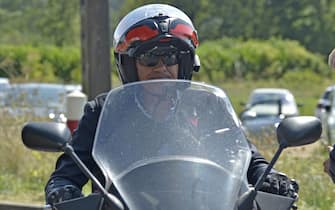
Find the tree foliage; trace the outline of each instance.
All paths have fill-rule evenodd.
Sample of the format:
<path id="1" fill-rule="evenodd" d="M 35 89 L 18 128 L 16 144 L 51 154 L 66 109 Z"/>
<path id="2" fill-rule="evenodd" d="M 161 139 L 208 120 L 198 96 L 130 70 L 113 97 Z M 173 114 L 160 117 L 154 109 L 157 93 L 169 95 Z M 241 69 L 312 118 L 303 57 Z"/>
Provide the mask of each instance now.
<path id="1" fill-rule="evenodd" d="M 296 40 L 309 50 L 326 55 L 331 51 L 335 42 L 335 26 L 332 22 L 335 18 L 335 0 L 240 0 L 164 0 L 159 3 L 168 3 L 184 10 L 194 22 L 201 42 L 228 37 L 241 38 L 242 40 L 255 39 L 267 40 L 273 37 Z M 50 44 L 59 46 L 72 45 L 80 46 L 80 1 L 74 0 L 0 0 L 0 29 L 2 33 L 0 37 L 0 43 L 13 44 Z M 151 0 L 109 0 L 111 19 L 110 17 L 111 32 L 115 29 L 117 23 L 129 11 L 141 5 L 151 3 L 157 3 L 157 1 Z"/>
<path id="2" fill-rule="evenodd" d="M 250 39 L 262 39 L 266 40 L 272 37 L 279 37 L 279 38 L 296 40 L 303 44 L 308 49 L 314 52 L 325 54 L 329 53 L 334 46 L 331 44 L 335 43 L 335 36 L 333 36 L 335 29 L 333 22 L 335 18 L 335 0 L 282 0 L 278 1 L 274 0 L 199 0 L 187 0 L 183 1 L 175 0 L 164 0 L 163 3 L 171 4 L 183 9 L 193 20 L 198 31 L 199 35 L 201 41 L 216 39 L 227 37 L 237 37 L 245 40 Z M 121 16 L 132 9 L 140 5 L 147 3 L 155 3 L 155 0 L 127 0 L 119 14 Z"/>
<path id="3" fill-rule="evenodd" d="M 44 44 L 50 44 L 60 46 L 77 44 L 78 46 L 80 40 L 79 34 L 80 24 L 79 1 L 75 0 L 0 0 L 0 31 L 2 32 L 0 38 L 0 43 L 7 44 L 31 44 L 35 45 Z"/>

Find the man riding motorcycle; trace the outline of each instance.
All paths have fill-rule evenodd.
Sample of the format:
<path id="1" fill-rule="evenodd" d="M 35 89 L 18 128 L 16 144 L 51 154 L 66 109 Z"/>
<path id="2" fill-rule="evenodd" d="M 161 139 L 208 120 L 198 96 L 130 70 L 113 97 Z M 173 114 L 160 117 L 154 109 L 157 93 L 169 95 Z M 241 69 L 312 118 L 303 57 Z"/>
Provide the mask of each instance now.
<path id="1" fill-rule="evenodd" d="M 123 84 L 146 80 L 159 79 L 178 79 L 191 80 L 193 72 L 199 71 L 200 65 L 200 61 L 195 52 L 195 50 L 199 43 L 197 33 L 192 22 L 186 14 L 177 8 L 163 4 L 150 4 L 139 7 L 127 14 L 118 24 L 114 33 L 114 51 L 115 59 L 119 76 Z M 80 158 L 94 174 L 101 183 L 105 183 L 104 177 L 101 171 L 93 159 L 91 154 L 97 125 L 102 108 L 107 94 L 100 95 L 85 105 L 84 112 L 77 129 L 73 132 L 73 138 L 71 143 L 75 151 Z M 52 174 L 45 188 L 46 202 L 52 204 L 62 201 L 82 196 L 81 190 L 88 180 L 75 163 L 68 155 L 62 154 L 57 161 L 55 170 Z M 263 190 L 276 194 L 287 195 L 293 194 L 299 190 L 296 183 L 294 187 L 290 180 L 284 175 L 273 170 L 265 183 Z M 250 147 L 252 152 L 252 156 L 247 175 L 248 182 L 254 185 L 263 173 L 268 163 L 258 151 L 254 145 L 250 143 Z M 111 185 L 111 192 L 122 200 L 115 187 Z"/>

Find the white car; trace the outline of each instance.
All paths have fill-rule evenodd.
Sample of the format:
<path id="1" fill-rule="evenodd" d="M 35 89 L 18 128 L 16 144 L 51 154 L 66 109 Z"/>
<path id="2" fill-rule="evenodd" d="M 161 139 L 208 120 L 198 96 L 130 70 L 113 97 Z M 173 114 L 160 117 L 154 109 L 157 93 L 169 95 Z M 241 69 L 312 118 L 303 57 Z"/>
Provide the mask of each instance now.
<path id="1" fill-rule="evenodd" d="M 297 104 L 295 100 L 294 96 L 288 89 L 280 88 L 257 88 L 252 91 L 249 97 L 248 103 L 246 104 L 246 108 L 247 108 L 254 104 L 261 102 L 266 103 L 266 101 L 276 101 L 276 100 L 280 101 L 282 105 L 282 109 L 281 113 L 285 115 L 286 116 L 295 116 L 299 115 L 298 105 Z"/>
<path id="2" fill-rule="evenodd" d="M 14 117 L 20 117 L 24 116 L 44 118 L 47 119 L 60 122 L 66 122 L 65 111 L 65 104 L 66 96 L 69 91 L 69 87 L 73 89 L 72 87 L 61 84 L 35 83 L 22 83 L 20 84 L 12 84 L 6 95 L 4 108 L 2 109 L 2 113 Z"/>
<path id="3" fill-rule="evenodd" d="M 333 145 L 335 144 L 335 96 L 335 85 L 331 85 L 326 88 L 321 97 L 318 101 L 317 105 L 315 109 L 315 116 L 319 117 L 322 123 L 322 136 L 325 141 L 326 144 Z"/>
<path id="4" fill-rule="evenodd" d="M 294 116 L 298 116 L 299 114 L 298 106 L 292 93 L 288 89 L 278 88 L 259 88 L 253 90 L 250 95 L 248 102 L 245 106 L 245 110 L 240 114 L 240 119 L 245 130 L 247 134 L 254 136 L 269 134 L 274 135 L 277 126 L 284 118 Z"/>
<path id="5" fill-rule="evenodd" d="M 325 116 L 325 109 L 330 106 L 331 102 L 331 95 L 332 93 L 335 89 L 335 85 L 330 85 L 332 86 L 328 86 L 322 94 L 320 98 L 317 103 L 315 110 L 315 116 L 321 119 L 322 120 Z"/>

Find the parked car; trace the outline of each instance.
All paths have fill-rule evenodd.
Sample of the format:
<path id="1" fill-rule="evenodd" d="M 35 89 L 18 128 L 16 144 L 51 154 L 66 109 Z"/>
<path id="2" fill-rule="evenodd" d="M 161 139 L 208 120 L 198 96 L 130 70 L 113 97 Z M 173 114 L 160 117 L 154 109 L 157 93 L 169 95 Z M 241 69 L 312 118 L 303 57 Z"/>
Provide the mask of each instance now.
<path id="1" fill-rule="evenodd" d="M 65 109 L 65 102 L 67 93 L 79 87 L 75 86 L 69 86 L 61 84 L 35 83 L 24 83 L 20 84 L 12 84 L 5 99 L 5 106 L 3 112 L 8 115 L 14 117 L 20 117 L 25 116 L 42 118 L 60 122 L 66 122 Z"/>
<path id="2" fill-rule="evenodd" d="M 332 92 L 335 90 L 335 85 L 331 85 L 326 88 L 319 99 L 315 108 L 315 116 L 321 119 L 324 117 L 325 113 L 325 108 L 331 104 L 331 100 L 330 100 Z"/>
<path id="3" fill-rule="evenodd" d="M 315 110 L 315 116 L 319 118 L 321 118 L 320 119 L 322 123 L 322 138 L 326 144 L 332 145 L 335 144 L 335 96 L 335 85 L 330 85 L 332 86 L 328 86 L 322 94 L 320 98 L 317 103 Z"/>
<path id="4" fill-rule="evenodd" d="M 277 126 L 284 118 L 294 116 L 298 116 L 299 114 L 298 106 L 292 93 L 288 89 L 278 88 L 259 88 L 253 90 L 250 95 L 247 104 L 246 102 L 245 108 L 240 115 L 240 119 L 244 129 L 245 129 L 247 135 L 254 136 L 274 135 Z"/>
<path id="5" fill-rule="evenodd" d="M 263 101 L 274 101 L 279 100 L 282 104 L 282 113 L 287 116 L 295 116 L 299 115 L 299 113 L 298 104 L 296 103 L 294 95 L 287 89 L 281 88 L 257 88 L 252 91 L 249 97 L 249 99 L 246 105 L 246 108 Z"/>
<path id="6" fill-rule="evenodd" d="M 10 86 L 10 82 L 8 78 L 2 77 L 0 77 L 0 107 L 4 106 L 4 102 L 6 94 L 7 94 L 7 90 L 8 90 Z"/>

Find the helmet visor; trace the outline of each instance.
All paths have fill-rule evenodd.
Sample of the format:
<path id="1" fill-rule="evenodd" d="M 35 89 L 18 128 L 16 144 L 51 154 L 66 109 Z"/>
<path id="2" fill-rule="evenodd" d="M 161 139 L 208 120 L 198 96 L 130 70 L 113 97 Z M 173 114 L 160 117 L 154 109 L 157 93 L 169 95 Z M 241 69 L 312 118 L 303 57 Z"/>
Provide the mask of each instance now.
<path id="1" fill-rule="evenodd" d="M 198 44 L 198 40 L 197 35 L 193 27 L 189 25 L 181 20 L 177 19 L 171 19 L 170 25 L 169 29 L 168 34 L 162 34 L 161 33 L 160 30 L 155 22 L 151 20 L 141 22 L 141 23 L 136 25 L 126 32 L 125 36 L 122 37 L 116 47 L 116 51 L 121 52 L 126 52 L 129 47 L 136 42 L 140 42 L 147 41 L 154 38 L 159 36 L 161 34 L 161 37 L 158 41 L 163 43 L 169 41 L 169 37 L 177 37 L 183 39 L 190 40 L 195 48 Z"/>

